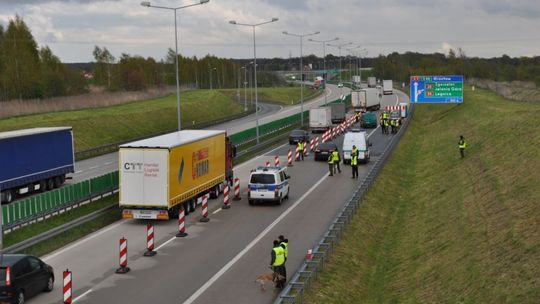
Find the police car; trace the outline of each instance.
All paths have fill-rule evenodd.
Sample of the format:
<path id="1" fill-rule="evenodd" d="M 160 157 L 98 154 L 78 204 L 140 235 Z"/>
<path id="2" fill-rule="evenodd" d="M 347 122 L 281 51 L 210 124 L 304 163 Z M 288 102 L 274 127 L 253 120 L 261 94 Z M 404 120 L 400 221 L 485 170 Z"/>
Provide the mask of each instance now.
<path id="1" fill-rule="evenodd" d="M 285 173 L 285 168 L 279 167 L 259 167 L 252 171 L 250 177 L 248 188 L 248 200 L 250 205 L 253 205 L 255 201 L 271 201 L 275 202 L 279 205 L 284 199 L 288 199 L 289 195 L 289 182 L 290 176 Z"/>

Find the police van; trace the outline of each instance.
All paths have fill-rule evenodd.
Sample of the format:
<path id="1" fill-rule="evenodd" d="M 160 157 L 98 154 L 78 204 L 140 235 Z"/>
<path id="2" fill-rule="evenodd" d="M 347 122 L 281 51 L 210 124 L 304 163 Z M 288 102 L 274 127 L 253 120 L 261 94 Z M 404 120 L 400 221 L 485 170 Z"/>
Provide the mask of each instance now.
<path id="1" fill-rule="evenodd" d="M 248 201 L 251 206 L 257 201 L 272 201 L 279 205 L 284 199 L 288 199 L 290 187 L 289 182 L 290 176 L 286 174 L 284 167 L 258 167 L 256 170 L 252 170 L 249 181 L 248 190 Z"/>

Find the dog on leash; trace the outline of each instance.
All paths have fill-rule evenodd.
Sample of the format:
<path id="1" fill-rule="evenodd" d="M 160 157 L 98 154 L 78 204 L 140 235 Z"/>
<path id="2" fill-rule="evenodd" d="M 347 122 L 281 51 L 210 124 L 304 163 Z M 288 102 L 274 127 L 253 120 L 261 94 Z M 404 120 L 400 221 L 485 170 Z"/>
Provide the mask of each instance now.
<path id="1" fill-rule="evenodd" d="M 254 281 L 260 284 L 260 287 L 262 291 L 263 291 L 267 290 L 265 286 L 267 282 L 273 282 L 275 287 L 277 283 L 277 282 L 284 279 L 285 278 L 281 275 L 274 272 L 266 272 L 268 273 L 264 273 L 257 277 L 258 278 Z"/>

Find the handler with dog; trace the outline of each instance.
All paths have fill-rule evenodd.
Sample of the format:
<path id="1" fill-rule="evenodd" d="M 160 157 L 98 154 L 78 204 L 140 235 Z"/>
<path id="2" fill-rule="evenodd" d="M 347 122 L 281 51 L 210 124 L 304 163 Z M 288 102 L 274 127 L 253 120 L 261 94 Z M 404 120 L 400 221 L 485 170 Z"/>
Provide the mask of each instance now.
<path id="1" fill-rule="evenodd" d="M 280 244 L 279 240 L 273 240 L 273 246 L 271 254 L 271 261 L 270 265 L 272 266 L 274 272 L 282 276 L 282 279 L 275 282 L 277 288 L 284 288 L 286 280 L 285 255 L 285 250 Z"/>

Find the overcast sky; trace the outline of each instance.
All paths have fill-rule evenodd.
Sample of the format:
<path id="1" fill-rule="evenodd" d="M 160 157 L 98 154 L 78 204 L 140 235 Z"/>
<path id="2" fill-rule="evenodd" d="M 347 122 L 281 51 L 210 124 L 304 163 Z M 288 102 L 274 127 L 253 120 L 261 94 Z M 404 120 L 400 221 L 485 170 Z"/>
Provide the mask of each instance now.
<path id="1" fill-rule="evenodd" d="M 353 43 L 366 48 L 370 57 L 393 52 L 415 51 L 424 53 L 447 52 L 449 48 L 461 47 L 468 56 L 491 57 L 507 54 L 511 56 L 540 56 L 540 0 L 306 0 L 211 0 L 206 4 L 178 10 L 179 52 L 187 56 L 212 54 L 220 57 L 247 58 L 253 56 L 253 41 L 251 28 L 231 25 L 227 21 L 232 20 L 245 23 L 256 23 L 276 17 L 280 20 L 257 28 L 257 57 L 297 57 L 300 53 L 299 38 L 282 35 L 283 31 L 300 34 L 321 31 L 314 39 L 324 40 L 339 37 L 339 43 Z M 172 11 L 144 7 L 136 0 L 0 0 L 0 24 L 5 26 L 17 13 L 27 23 L 39 45 L 47 45 L 65 62 L 85 62 L 93 60 L 92 53 L 94 45 L 106 47 L 117 57 L 124 53 L 159 59 L 164 57 L 168 47 L 174 48 L 174 16 Z M 153 0 L 152 5 L 179 6 L 193 3 L 200 0 Z M 303 53 L 322 55 L 322 44 L 309 43 L 305 37 Z M 327 53 L 339 54 L 335 47 L 327 47 Z M 342 49 L 342 55 L 348 53 Z"/>

